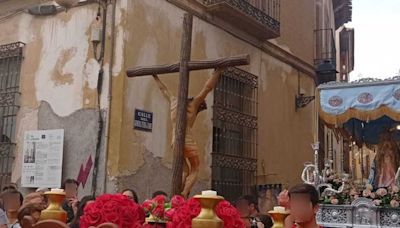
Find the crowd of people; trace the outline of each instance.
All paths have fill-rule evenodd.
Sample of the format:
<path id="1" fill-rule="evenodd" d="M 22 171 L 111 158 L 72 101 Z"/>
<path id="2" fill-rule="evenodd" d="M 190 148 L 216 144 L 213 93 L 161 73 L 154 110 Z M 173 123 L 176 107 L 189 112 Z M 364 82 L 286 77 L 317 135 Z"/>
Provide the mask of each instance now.
<path id="1" fill-rule="evenodd" d="M 44 193 L 51 189 L 43 188 L 38 189 L 34 192 L 28 194 L 24 197 L 15 185 L 11 185 L 4 188 L 0 196 L 0 228 L 19 228 L 23 226 L 23 217 L 30 216 L 35 223 L 39 220 L 41 211 L 45 209 L 48 205 L 48 201 Z M 300 184 L 288 190 L 283 191 L 278 198 L 279 204 L 291 210 L 290 216 L 285 220 L 285 227 L 290 228 L 319 228 L 316 222 L 316 214 L 318 210 L 319 194 L 313 186 L 305 184 Z M 81 197 L 78 201 L 78 188 L 79 184 L 76 180 L 68 179 L 63 183 L 62 187 L 65 191 L 66 197 L 62 207 L 67 213 L 67 224 L 72 228 L 80 228 L 80 218 L 84 215 L 86 206 L 94 202 L 96 198 L 90 195 Z M 272 227 L 273 223 L 270 217 L 265 213 L 260 213 L 258 206 L 258 201 L 256 197 L 250 195 L 246 195 L 239 198 L 234 204 L 242 219 L 245 226 L 251 228 L 256 227 L 258 228 L 263 227 L 267 228 Z M 121 192 L 127 200 L 131 200 L 140 205 L 139 197 L 133 189 L 126 189 Z M 161 195 L 165 197 L 166 201 L 170 200 L 168 194 L 162 191 L 155 191 L 152 196 L 154 198 Z"/>

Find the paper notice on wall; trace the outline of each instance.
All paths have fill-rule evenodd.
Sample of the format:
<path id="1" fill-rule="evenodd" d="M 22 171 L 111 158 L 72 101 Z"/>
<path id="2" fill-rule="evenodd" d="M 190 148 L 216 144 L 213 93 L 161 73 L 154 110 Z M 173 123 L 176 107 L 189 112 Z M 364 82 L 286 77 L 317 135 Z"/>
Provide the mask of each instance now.
<path id="1" fill-rule="evenodd" d="M 22 187 L 37 188 L 41 187 L 56 188 L 61 187 L 62 169 L 63 151 L 64 129 L 54 130 L 32 131 L 25 132 L 23 151 L 22 172 L 21 183 Z"/>

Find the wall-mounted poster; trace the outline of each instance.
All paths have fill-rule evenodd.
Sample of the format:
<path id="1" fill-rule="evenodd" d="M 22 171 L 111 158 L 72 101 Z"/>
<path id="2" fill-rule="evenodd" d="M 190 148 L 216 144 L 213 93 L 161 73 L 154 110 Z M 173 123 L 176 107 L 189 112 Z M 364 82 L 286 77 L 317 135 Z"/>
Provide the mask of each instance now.
<path id="1" fill-rule="evenodd" d="M 41 187 L 57 188 L 61 187 L 62 175 L 63 145 L 64 135 L 64 129 L 58 130 L 53 130 L 31 131 L 25 132 L 23 151 L 22 172 L 21 183 L 22 187 L 36 188 Z"/>

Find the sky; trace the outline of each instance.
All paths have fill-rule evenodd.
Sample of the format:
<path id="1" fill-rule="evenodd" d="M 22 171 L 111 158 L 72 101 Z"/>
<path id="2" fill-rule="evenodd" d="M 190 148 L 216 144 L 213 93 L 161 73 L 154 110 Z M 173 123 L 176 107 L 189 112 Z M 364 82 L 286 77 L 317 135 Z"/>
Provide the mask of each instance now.
<path id="1" fill-rule="evenodd" d="M 355 67 L 350 76 L 351 81 L 369 77 L 382 79 L 399 75 L 400 69 L 400 0 L 353 0 L 353 17 L 352 22 L 347 26 L 355 28 Z"/>

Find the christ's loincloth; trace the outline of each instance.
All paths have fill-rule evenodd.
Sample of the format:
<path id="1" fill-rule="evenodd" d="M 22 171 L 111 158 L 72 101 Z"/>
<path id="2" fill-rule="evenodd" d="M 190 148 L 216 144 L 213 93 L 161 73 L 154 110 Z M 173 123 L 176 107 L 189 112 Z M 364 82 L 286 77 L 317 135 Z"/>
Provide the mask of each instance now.
<path id="1" fill-rule="evenodd" d="M 183 154 L 185 158 L 192 158 L 198 156 L 199 156 L 198 147 L 196 142 L 194 139 L 191 128 L 187 128 L 186 130 L 185 141 L 184 147 Z M 172 146 L 175 138 L 173 134 L 173 137 Z"/>

